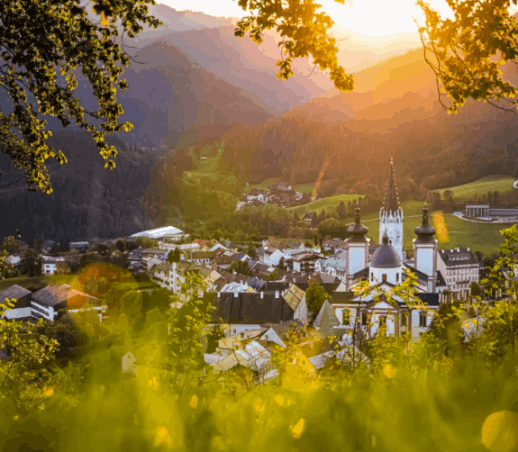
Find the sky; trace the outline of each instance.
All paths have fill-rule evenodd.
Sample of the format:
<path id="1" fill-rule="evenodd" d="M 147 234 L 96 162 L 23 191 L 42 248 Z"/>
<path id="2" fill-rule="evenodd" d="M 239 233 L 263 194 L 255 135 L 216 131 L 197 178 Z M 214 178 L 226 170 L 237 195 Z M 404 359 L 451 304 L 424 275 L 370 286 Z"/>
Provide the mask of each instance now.
<path id="1" fill-rule="evenodd" d="M 412 15 L 418 19 L 422 17 L 419 9 L 415 4 L 415 0 L 353 0 L 348 4 L 340 4 L 330 0 L 320 0 L 319 2 L 335 23 L 347 29 L 369 36 L 383 36 L 412 31 L 417 33 L 417 27 L 413 20 Z M 239 8 L 235 0 L 158 0 L 159 3 L 166 4 L 178 10 L 200 11 L 212 16 L 241 17 L 246 14 Z M 438 7 L 445 15 L 448 10 L 443 0 L 433 0 L 432 4 Z"/>

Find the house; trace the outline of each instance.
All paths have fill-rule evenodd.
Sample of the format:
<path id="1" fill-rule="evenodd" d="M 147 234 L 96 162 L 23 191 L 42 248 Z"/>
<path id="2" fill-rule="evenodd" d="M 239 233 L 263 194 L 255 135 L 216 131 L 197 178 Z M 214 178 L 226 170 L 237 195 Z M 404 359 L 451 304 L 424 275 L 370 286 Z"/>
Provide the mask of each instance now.
<path id="1" fill-rule="evenodd" d="M 190 273 L 200 274 L 204 278 L 208 285 L 209 290 L 214 290 L 217 281 L 221 278 L 220 274 L 209 269 L 202 267 L 190 262 L 177 262 L 171 263 L 165 262 L 152 267 L 149 273 L 152 280 L 161 287 L 169 290 L 176 294 L 180 293 L 180 287 L 185 281 L 186 275 Z"/>
<path id="2" fill-rule="evenodd" d="M 210 248 L 214 247 L 212 241 L 208 240 L 196 239 L 194 240 L 193 240 L 192 244 L 197 244 L 200 246 L 199 251 L 214 251 Z"/>
<path id="3" fill-rule="evenodd" d="M 233 261 L 233 255 L 232 253 L 228 251 L 224 251 L 216 254 L 215 253 L 214 262 L 219 269 L 223 270 L 227 270 L 230 266 Z"/>
<path id="4" fill-rule="evenodd" d="M 336 254 L 326 259 L 318 259 L 315 263 L 314 269 L 316 273 L 317 272 L 333 276 L 338 278 L 342 281 L 346 281 L 346 253 L 343 251 L 341 251 Z"/>
<path id="5" fill-rule="evenodd" d="M 317 225 L 318 223 L 318 217 L 316 213 L 314 212 L 307 212 L 303 218 L 308 227 L 313 227 Z"/>
<path id="6" fill-rule="evenodd" d="M 79 241 L 77 242 L 71 242 L 69 243 L 69 247 L 70 251 L 76 250 L 83 253 L 88 251 L 89 246 L 89 242 L 87 241 Z"/>
<path id="7" fill-rule="evenodd" d="M 85 310 L 93 310 L 97 312 L 101 320 L 104 313 L 106 312 L 107 306 L 103 305 L 100 299 L 80 291 L 71 288 L 68 284 L 58 285 L 52 284 L 33 293 L 31 299 L 32 317 L 38 318 L 42 318 L 53 321 L 57 318 L 66 310 L 73 313 Z"/>
<path id="8" fill-rule="evenodd" d="M 154 239 L 162 239 L 166 236 L 174 237 L 178 237 L 183 236 L 183 231 L 173 226 L 168 226 L 144 231 L 131 235 L 132 238 L 143 237 L 148 237 Z"/>
<path id="9" fill-rule="evenodd" d="M 285 257 L 283 252 L 280 249 L 270 246 L 266 248 L 262 247 L 257 251 L 257 255 L 260 262 L 266 264 L 270 266 L 278 266 L 281 259 Z"/>
<path id="10" fill-rule="evenodd" d="M 14 305 L 11 309 L 6 311 L 2 317 L 9 320 L 14 319 L 32 318 L 31 300 L 32 292 L 17 285 L 13 285 L 0 292 L 0 305 L 5 308 L 7 299 L 14 301 Z"/>
<path id="11" fill-rule="evenodd" d="M 258 201 L 262 203 L 266 202 L 266 197 L 265 193 L 261 190 L 257 189 L 252 189 L 246 196 L 247 203 L 250 203 L 254 201 Z"/>
<path id="12" fill-rule="evenodd" d="M 282 191 L 290 191 L 292 186 L 284 182 L 278 182 L 280 183 L 276 183 L 270 186 L 270 190 L 273 191 L 281 190 Z"/>
<path id="13" fill-rule="evenodd" d="M 233 252 L 237 252 L 238 250 L 238 249 L 237 245 L 232 242 L 228 240 L 223 239 L 218 242 L 222 245 L 228 250 Z"/>
<path id="14" fill-rule="evenodd" d="M 69 264 L 60 260 L 56 259 L 48 259 L 43 262 L 42 269 L 42 273 L 46 275 L 53 275 L 59 273 L 70 273 L 70 268 Z"/>
<path id="15" fill-rule="evenodd" d="M 446 283 L 446 290 L 451 291 L 454 298 L 464 298 L 470 295 L 472 281 L 473 282 L 479 283 L 479 262 L 469 248 L 456 248 L 448 250 L 441 250 L 438 252 L 437 267 Z"/>
<path id="16" fill-rule="evenodd" d="M 232 256 L 232 262 L 236 261 L 240 262 L 244 262 L 250 260 L 251 258 L 247 254 L 238 252 L 239 253 L 234 253 Z"/>
<path id="17" fill-rule="evenodd" d="M 306 273 L 310 274 L 315 271 L 315 262 L 322 256 L 313 252 L 303 252 L 298 254 L 292 254 L 287 262 L 287 263 L 294 271 Z"/>
<path id="18" fill-rule="evenodd" d="M 147 249 L 139 247 L 131 251 L 128 255 L 129 260 L 131 269 L 139 269 L 148 267 L 148 261 L 153 258 L 164 262 L 167 258 L 170 250 L 159 248 L 155 248 Z"/>
<path id="19" fill-rule="evenodd" d="M 216 309 L 211 313 L 213 325 L 221 324 L 225 324 L 229 326 L 229 334 L 241 333 L 253 329 L 259 329 L 263 323 L 279 323 L 295 319 L 295 310 L 286 301 L 282 296 L 280 292 L 275 292 L 234 292 L 206 293 L 207 301 L 213 304 Z"/>
<path id="20" fill-rule="evenodd" d="M 215 253 L 210 251 L 198 251 L 191 254 L 187 253 L 186 257 L 188 261 L 190 261 L 200 266 L 211 267 L 214 262 Z"/>

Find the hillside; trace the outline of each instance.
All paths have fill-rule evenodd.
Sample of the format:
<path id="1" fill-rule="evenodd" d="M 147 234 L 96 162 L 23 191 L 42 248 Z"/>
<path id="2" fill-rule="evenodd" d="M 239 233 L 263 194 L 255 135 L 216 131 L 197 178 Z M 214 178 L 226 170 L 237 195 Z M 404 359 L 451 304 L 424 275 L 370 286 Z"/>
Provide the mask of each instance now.
<path id="1" fill-rule="evenodd" d="M 92 139 L 86 133 L 66 132 L 57 132 L 52 139 L 53 146 L 62 149 L 69 159 L 69 163 L 61 166 L 52 163 L 50 170 L 54 191 L 51 195 L 34 192 L 28 192 L 23 177 L 20 182 L 15 183 L 22 175 L 20 171 L 15 169 L 4 154 L 0 152 L 0 171 L 2 175 L 2 184 L 12 180 L 15 185 L 2 189 L 0 200 L 0 209 L 3 219 L 0 225 L 0 236 L 12 234 L 16 227 L 20 229 L 23 240 L 27 242 L 32 237 L 39 240 L 48 239 L 67 241 L 89 239 L 97 237 L 108 238 L 128 235 L 153 226 L 141 209 L 140 200 L 150 182 L 150 170 L 153 166 L 157 153 L 127 145 L 114 138 L 108 138 L 108 144 L 118 147 L 117 168 L 111 171 L 104 168 L 104 164 Z"/>
<path id="2" fill-rule="evenodd" d="M 473 182 L 441 189 L 433 190 L 440 194 L 443 199 L 445 191 L 451 191 L 454 199 L 460 201 L 468 201 L 474 199 L 476 195 L 480 198 L 490 192 L 498 192 L 500 196 L 504 196 L 515 191 L 512 184 L 516 179 L 506 176 L 488 176 Z"/>
<path id="3" fill-rule="evenodd" d="M 399 179 L 412 179 L 432 189 L 469 182 L 484 176 L 495 174 L 513 175 L 518 168 L 516 164 L 518 153 L 516 146 L 518 119 L 515 115 L 498 110 L 486 104 L 470 102 L 458 115 L 448 115 L 438 103 L 434 75 L 423 60 L 422 51 L 417 50 L 390 59 L 358 73 L 354 92 L 341 94 L 332 89 L 324 95 L 292 110 L 280 118 L 273 118 L 256 126 L 236 125 L 225 134 L 225 159 L 235 165 L 242 180 L 257 183 L 273 177 L 279 177 L 294 184 L 314 182 L 319 177 L 323 180 L 335 180 L 336 184 L 361 192 L 362 187 L 354 184 L 372 184 L 380 190 L 386 177 L 389 159 L 393 157 Z"/>

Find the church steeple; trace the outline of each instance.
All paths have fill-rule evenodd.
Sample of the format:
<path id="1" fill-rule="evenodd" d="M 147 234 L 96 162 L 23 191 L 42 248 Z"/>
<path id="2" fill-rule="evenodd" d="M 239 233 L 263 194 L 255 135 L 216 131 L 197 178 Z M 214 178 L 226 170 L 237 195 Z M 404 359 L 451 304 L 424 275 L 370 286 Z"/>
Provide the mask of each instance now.
<path id="1" fill-rule="evenodd" d="M 390 212 L 396 212 L 400 208 L 395 176 L 393 163 L 393 159 L 391 157 L 390 166 L 390 170 L 389 177 L 387 181 L 387 185 L 385 197 L 384 207 L 385 211 Z"/>
<path id="2" fill-rule="evenodd" d="M 389 237 L 389 242 L 396 250 L 401 260 L 404 261 L 403 250 L 403 210 L 400 206 L 394 168 L 393 160 L 391 157 L 389 175 L 387 182 L 384 204 L 380 211 L 379 243 L 381 244 L 385 234 Z"/>

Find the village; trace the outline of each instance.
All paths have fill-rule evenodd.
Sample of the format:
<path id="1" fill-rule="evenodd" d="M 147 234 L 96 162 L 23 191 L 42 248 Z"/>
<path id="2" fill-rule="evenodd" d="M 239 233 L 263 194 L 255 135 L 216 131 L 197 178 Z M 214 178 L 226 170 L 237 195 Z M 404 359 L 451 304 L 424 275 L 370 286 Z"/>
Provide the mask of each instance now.
<path id="1" fill-rule="evenodd" d="M 204 360 L 217 374 L 239 365 L 252 369 L 260 382 L 278 375 L 271 361 L 274 347 L 286 347 L 286 333 L 294 328 L 303 332 L 313 346 L 304 348 L 308 369 L 319 370 L 331 358 L 369 360 L 358 350 L 362 343 L 372 339 L 382 330 L 387 336 L 406 337 L 415 342 L 430 327 L 440 306 L 456 300 L 469 300 L 472 291 L 479 291 L 479 284 L 486 272 L 484 265 L 469 248 L 438 249 L 434 228 L 429 224 L 428 207 L 423 204 L 421 225 L 416 228 L 411 252 L 402 250 L 403 212 L 398 202 L 394 172 L 392 166 L 384 205 L 380 212 L 380 231 L 379 244 L 368 238 L 368 228 L 361 223 L 361 210 L 356 208 L 355 221 L 348 229 L 348 239 L 327 238 L 320 243 L 275 239 L 263 240 L 260 247 L 238 245 L 226 239 L 214 240 L 192 239 L 178 227 L 168 226 L 139 232 L 127 237 L 102 243 L 73 242 L 61 253 L 56 243 L 45 243 L 40 257 L 41 273 L 46 276 L 71 273 L 73 264 L 80 257 L 82 266 L 95 265 L 101 255 L 115 257 L 131 274 L 146 278 L 154 287 L 164 289 L 179 300 L 170 307 L 181 307 L 186 298 L 182 290 L 190 275 L 198 275 L 204 281 L 204 291 L 198 295 L 213 309 L 207 331 L 217 331 L 220 339 L 206 344 Z M 101 323 L 111 312 L 99 293 L 90 294 L 74 289 L 68 284 L 51 284 L 33 292 L 14 284 L 0 292 L 0 298 L 14 300 L 14 306 L 3 314 L 7 320 L 32 321 L 41 318 L 53 323 L 66 313 L 94 311 Z M 406 298 L 395 294 L 394 289 L 406 281 L 413 293 Z M 14 269 L 21 264 L 21 257 L 15 254 L 7 259 Z M 137 368 L 127 355 L 124 359 L 124 370 Z M 313 221 L 313 216 L 307 215 L 305 221 Z"/>

